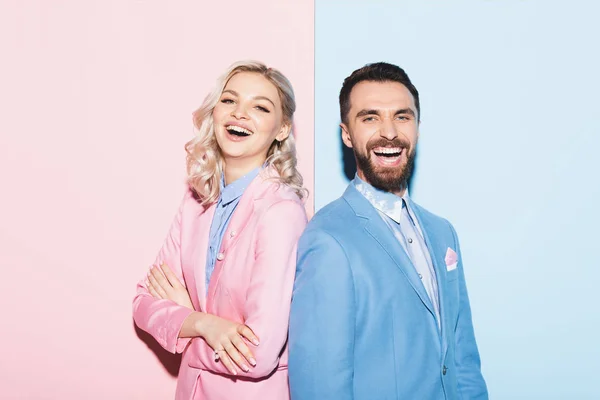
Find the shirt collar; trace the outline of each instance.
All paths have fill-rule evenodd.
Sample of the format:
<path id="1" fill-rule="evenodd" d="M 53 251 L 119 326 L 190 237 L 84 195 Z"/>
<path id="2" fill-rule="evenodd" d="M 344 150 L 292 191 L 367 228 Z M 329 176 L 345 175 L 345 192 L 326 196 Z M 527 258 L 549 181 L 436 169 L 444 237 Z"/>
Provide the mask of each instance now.
<path id="1" fill-rule="evenodd" d="M 403 196 L 399 197 L 395 194 L 378 189 L 363 180 L 356 175 L 352 182 L 355 188 L 379 211 L 398 223 L 400 223 L 402 210 L 405 201 L 408 203 L 409 196 L 407 187 Z"/>
<path id="2" fill-rule="evenodd" d="M 220 186 L 221 190 L 221 202 L 223 206 L 228 204 L 241 197 L 245 190 L 256 176 L 258 175 L 261 169 L 259 166 L 242 177 L 227 185 L 225 185 L 224 175 L 221 176 Z"/>

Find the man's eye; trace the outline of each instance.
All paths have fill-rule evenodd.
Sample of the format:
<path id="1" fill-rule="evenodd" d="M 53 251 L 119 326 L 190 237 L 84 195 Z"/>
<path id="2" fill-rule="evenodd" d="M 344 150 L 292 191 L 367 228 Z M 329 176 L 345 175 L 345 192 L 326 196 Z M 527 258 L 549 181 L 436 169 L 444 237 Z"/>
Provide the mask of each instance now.
<path id="1" fill-rule="evenodd" d="M 367 117 L 363 119 L 363 122 L 370 122 L 375 120 L 375 118 L 373 117 Z"/>

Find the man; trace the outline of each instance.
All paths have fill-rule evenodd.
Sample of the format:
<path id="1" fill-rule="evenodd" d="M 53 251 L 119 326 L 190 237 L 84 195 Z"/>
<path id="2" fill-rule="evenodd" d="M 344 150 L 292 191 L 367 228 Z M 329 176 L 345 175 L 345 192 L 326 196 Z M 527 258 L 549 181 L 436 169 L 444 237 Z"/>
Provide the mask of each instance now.
<path id="1" fill-rule="evenodd" d="M 297 400 L 474 399 L 488 399 L 487 390 L 482 376 L 457 236 L 450 223 L 418 206 L 409 197 L 407 189 L 415 159 L 420 113 L 418 92 L 402 68 L 386 63 L 374 63 L 359 69 L 346 78 L 340 93 L 341 130 L 344 144 L 353 149 L 357 165 L 357 175 L 341 198 L 328 205 L 314 216 L 299 242 L 297 271 L 292 303 L 289 342 L 289 374 L 292 399 Z"/>

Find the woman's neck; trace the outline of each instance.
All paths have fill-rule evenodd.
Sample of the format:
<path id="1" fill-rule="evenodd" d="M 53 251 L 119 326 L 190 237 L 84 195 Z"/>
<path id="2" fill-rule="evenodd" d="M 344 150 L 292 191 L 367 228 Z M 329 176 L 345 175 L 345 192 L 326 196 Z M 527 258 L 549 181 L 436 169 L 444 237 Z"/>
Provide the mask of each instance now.
<path id="1" fill-rule="evenodd" d="M 225 180 L 225 184 L 227 185 L 246 175 L 254 169 L 262 166 L 265 160 L 255 160 L 251 161 L 247 160 L 223 160 L 223 171 Z"/>

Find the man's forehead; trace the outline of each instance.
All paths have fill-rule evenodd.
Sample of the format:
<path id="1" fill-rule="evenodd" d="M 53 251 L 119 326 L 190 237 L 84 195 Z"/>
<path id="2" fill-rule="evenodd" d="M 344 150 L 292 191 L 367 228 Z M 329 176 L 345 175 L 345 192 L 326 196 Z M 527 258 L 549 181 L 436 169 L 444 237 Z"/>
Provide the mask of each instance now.
<path id="1" fill-rule="evenodd" d="M 408 89 L 400 83 L 391 81 L 382 82 L 370 81 L 364 81 L 357 84 L 351 91 L 350 98 L 351 108 L 363 108 L 367 106 L 371 108 L 382 107 L 382 108 L 407 107 L 415 108 L 414 98 Z"/>

